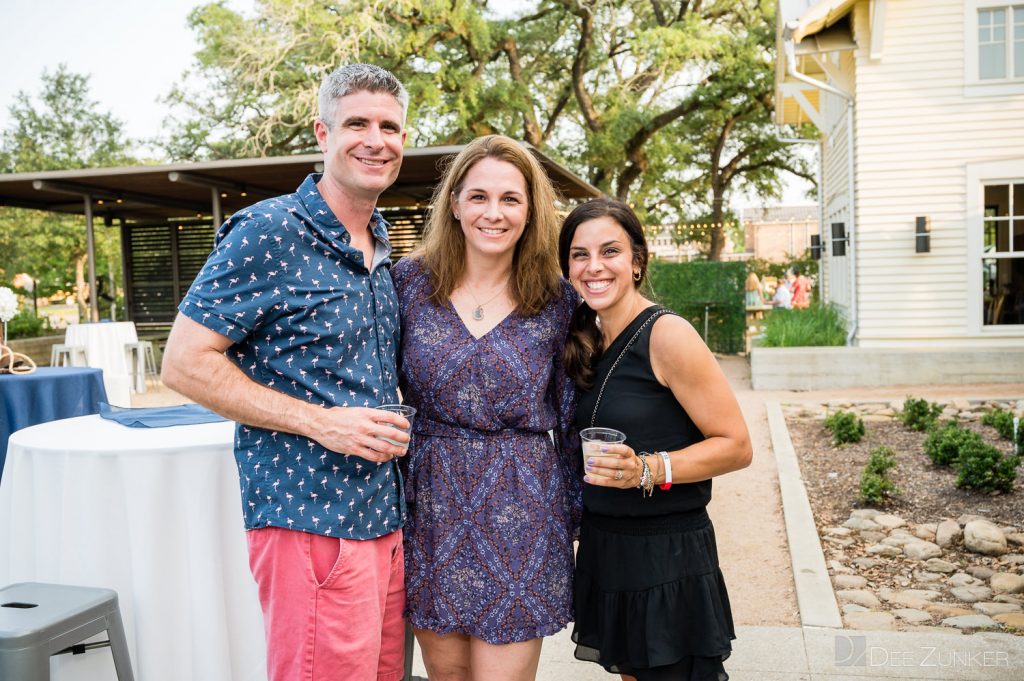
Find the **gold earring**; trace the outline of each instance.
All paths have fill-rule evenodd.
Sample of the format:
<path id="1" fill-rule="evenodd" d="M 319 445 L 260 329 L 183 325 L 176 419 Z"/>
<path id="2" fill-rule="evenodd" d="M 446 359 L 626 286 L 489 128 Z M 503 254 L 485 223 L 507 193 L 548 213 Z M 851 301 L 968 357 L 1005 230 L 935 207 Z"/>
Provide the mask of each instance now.
<path id="1" fill-rule="evenodd" d="M 454 214 L 454 218 L 457 220 L 460 220 L 460 215 L 458 214 Z"/>
<path id="2" fill-rule="evenodd" d="M 640 271 L 636 271 L 633 273 L 633 277 L 634 281 L 638 281 L 642 278 L 642 274 Z"/>

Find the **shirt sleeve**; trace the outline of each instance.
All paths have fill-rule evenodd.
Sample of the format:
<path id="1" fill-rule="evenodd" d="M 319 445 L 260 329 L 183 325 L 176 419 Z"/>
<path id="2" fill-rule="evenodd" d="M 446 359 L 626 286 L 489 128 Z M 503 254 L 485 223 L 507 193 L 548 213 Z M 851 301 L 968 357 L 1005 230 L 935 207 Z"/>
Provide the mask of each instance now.
<path id="1" fill-rule="evenodd" d="M 281 296 L 275 294 L 274 274 L 281 260 L 278 243 L 271 235 L 271 224 L 261 216 L 256 217 L 250 212 L 234 214 L 218 232 L 214 249 L 178 307 L 180 312 L 201 325 L 238 343 L 258 329 L 263 319 Z"/>

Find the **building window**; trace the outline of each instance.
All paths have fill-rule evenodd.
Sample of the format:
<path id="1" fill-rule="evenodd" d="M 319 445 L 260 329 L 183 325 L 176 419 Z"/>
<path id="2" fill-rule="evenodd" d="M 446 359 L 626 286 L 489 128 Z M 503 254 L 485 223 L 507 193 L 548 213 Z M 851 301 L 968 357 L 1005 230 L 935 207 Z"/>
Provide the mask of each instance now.
<path id="1" fill-rule="evenodd" d="M 981 275 L 983 298 L 983 324 L 987 326 L 1024 324 L 1024 182 L 1010 183 L 984 184 L 984 202 Z"/>
<path id="2" fill-rule="evenodd" d="M 977 13 L 978 27 L 977 35 L 978 45 L 978 72 L 980 80 L 1001 80 L 1011 78 L 1024 78 L 1024 5 L 1016 6 L 1006 5 L 979 9 Z"/>

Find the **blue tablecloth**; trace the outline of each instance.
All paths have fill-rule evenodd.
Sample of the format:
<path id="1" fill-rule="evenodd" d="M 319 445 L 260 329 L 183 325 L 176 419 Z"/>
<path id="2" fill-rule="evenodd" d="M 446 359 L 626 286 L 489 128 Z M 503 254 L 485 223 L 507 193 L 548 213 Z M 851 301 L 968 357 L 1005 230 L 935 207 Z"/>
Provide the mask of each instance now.
<path id="1" fill-rule="evenodd" d="M 100 414 L 102 418 L 114 421 L 128 427 L 137 428 L 155 428 L 210 423 L 223 421 L 227 419 L 198 404 L 188 404 L 176 406 L 149 408 L 122 408 L 104 403 L 100 404 Z"/>
<path id="2" fill-rule="evenodd" d="M 0 374 L 0 475 L 6 458 L 8 439 L 13 432 L 34 425 L 55 420 L 99 413 L 99 403 L 107 401 L 101 370 L 92 368 L 42 367 L 32 374 L 24 375 Z"/>

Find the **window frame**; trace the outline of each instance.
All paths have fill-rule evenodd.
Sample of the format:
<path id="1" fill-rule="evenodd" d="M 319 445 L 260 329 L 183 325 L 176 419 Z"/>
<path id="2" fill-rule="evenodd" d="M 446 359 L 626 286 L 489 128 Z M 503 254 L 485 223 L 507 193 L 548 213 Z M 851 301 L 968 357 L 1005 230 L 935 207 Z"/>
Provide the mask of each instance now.
<path id="1" fill-rule="evenodd" d="M 964 0 L 964 37 L 965 53 L 964 90 L 965 96 L 991 96 L 1024 94 L 1024 74 L 1018 76 L 1013 74 L 1014 60 L 1014 9 L 1024 9 L 1024 0 Z M 979 13 L 985 10 L 997 10 L 1006 9 L 1006 64 L 1008 76 L 997 79 L 980 79 L 980 70 Z"/>
<path id="2" fill-rule="evenodd" d="M 1011 160 L 966 164 L 966 177 L 967 280 L 965 289 L 967 293 L 967 329 L 970 334 L 981 336 L 995 336 L 1024 337 L 1024 324 L 989 325 L 984 323 L 984 293 L 982 283 L 982 261 L 987 258 L 1006 259 L 1024 259 L 1024 252 L 1012 252 L 993 255 L 984 253 L 984 230 L 985 216 L 984 195 L 986 186 L 1005 184 L 1011 185 L 1024 183 L 1024 157 Z"/>

